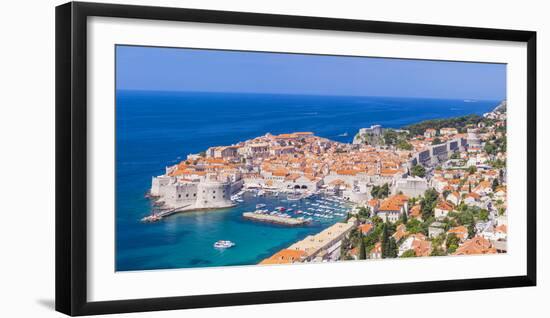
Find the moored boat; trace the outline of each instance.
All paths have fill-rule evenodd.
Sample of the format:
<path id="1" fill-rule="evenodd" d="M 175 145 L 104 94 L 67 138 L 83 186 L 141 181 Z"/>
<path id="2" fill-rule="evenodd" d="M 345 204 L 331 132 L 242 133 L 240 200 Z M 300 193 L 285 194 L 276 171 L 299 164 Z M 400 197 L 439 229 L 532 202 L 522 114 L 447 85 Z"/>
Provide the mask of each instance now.
<path id="1" fill-rule="evenodd" d="M 161 220 L 162 218 L 162 217 L 156 214 L 152 214 L 152 215 L 147 216 L 141 219 L 141 222 L 148 223 L 156 222 Z"/>

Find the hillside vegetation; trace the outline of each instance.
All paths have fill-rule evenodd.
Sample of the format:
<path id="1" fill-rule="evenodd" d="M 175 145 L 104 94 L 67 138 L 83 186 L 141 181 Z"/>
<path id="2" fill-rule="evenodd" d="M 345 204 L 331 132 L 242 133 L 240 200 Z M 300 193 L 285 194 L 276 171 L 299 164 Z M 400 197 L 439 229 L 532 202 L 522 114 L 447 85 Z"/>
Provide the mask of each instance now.
<path id="1" fill-rule="evenodd" d="M 423 134 L 426 129 L 430 128 L 438 130 L 442 128 L 455 128 L 461 133 L 465 132 L 465 127 L 469 125 L 476 125 L 483 120 L 483 117 L 473 114 L 464 116 L 445 119 L 428 120 L 418 123 L 410 125 L 403 127 L 403 129 L 409 130 L 410 134 L 415 135 L 419 135 Z"/>

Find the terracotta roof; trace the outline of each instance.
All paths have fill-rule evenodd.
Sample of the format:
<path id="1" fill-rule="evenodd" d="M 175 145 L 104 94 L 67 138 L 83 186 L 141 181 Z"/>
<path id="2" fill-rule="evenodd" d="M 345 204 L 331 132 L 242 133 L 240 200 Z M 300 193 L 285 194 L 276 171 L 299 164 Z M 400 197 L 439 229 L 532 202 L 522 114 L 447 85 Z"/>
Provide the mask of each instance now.
<path id="1" fill-rule="evenodd" d="M 396 202 L 386 200 L 385 199 L 379 208 L 379 211 L 399 211 L 401 210 L 401 206 L 396 203 Z"/>
<path id="2" fill-rule="evenodd" d="M 360 171 L 352 170 L 338 170 L 336 173 L 339 175 L 355 175 Z"/>
<path id="3" fill-rule="evenodd" d="M 294 134 L 280 134 L 276 136 L 275 137 L 275 138 L 280 139 L 289 139 L 296 138 L 296 135 Z"/>
<path id="4" fill-rule="evenodd" d="M 465 239 L 468 235 L 468 229 L 464 226 L 458 226 L 456 227 L 450 228 L 448 231 L 449 234 L 453 233 L 454 234 L 458 237 Z"/>
<path id="5" fill-rule="evenodd" d="M 341 179 L 336 179 L 332 181 L 328 184 L 333 185 L 339 185 L 346 184 L 344 183 L 346 182 Z"/>
<path id="6" fill-rule="evenodd" d="M 504 224 L 500 224 L 502 225 L 497 226 L 495 230 L 497 232 L 507 233 L 507 226 Z"/>
<path id="7" fill-rule="evenodd" d="M 408 201 L 408 197 L 405 195 L 398 195 L 400 194 L 390 197 L 382 202 L 379 209 L 381 211 L 400 211 L 402 206 Z"/>
<path id="8" fill-rule="evenodd" d="M 286 176 L 288 175 L 288 171 L 285 169 L 277 169 L 273 171 L 272 170 L 272 175 L 277 176 Z"/>
<path id="9" fill-rule="evenodd" d="M 467 241 L 457 249 L 453 255 L 465 255 L 486 254 L 492 254 L 496 253 L 496 250 L 488 240 L 481 236 L 477 236 Z"/>
<path id="10" fill-rule="evenodd" d="M 370 253 L 381 253 L 382 249 L 381 246 L 381 242 L 377 242 L 374 247 L 370 250 Z"/>
<path id="11" fill-rule="evenodd" d="M 298 174 L 291 174 L 285 177 L 286 180 L 290 180 L 294 181 L 300 178 L 302 176 Z"/>
<path id="12" fill-rule="evenodd" d="M 380 175 L 385 176 L 392 176 L 402 171 L 395 169 L 381 169 L 380 174 Z"/>
<path id="13" fill-rule="evenodd" d="M 497 187 L 495 192 L 503 191 L 505 194 L 507 191 L 506 186 L 500 186 L 498 187 Z"/>
<path id="14" fill-rule="evenodd" d="M 411 246 L 412 249 L 414 250 L 417 257 L 423 257 L 428 256 L 431 254 L 432 248 L 431 243 L 430 241 L 420 240 L 414 240 Z"/>
<path id="15" fill-rule="evenodd" d="M 480 199 L 480 195 L 476 193 L 472 192 L 470 193 L 469 193 L 465 196 L 467 197 L 471 197 L 476 200 L 479 200 Z"/>
<path id="16" fill-rule="evenodd" d="M 391 197 L 394 200 L 399 201 L 403 203 L 407 202 L 409 198 L 409 197 L 403 194 L 397 194 Z"/>
<path id="17" fill-rule="evenodd" d="M 365 223 L 367 224 L 363 224 L 359 226 L 359 228 L 363 234 L 366 234 L 370 232 L 373 227 L 374 226 L 370 223 Z"/>
<path id="18" fill-rule="evenodd" d="M 491 188 L 492 184 L 488 181 L 483 181 L 479 183 L 479 184 L 476 188 L 482 189 Z"/>
<path id="19" fill-rule="evenodd" d="M 437 203 L 436 208 L 447 211 L 452 211 L 454 208 L 454 206 L 450 203 L 446 201 L 441 200 Z"/>
<path id="20" fill-rule="evenodd" d="M 404 224 L 400 224 L 397 228 L 394 234 L 393 233 L 393 238 L 397 241 L 398 241 L 402 238 L 408 235 L 408 232 L 406 231 L 406 227 Z"/>
<path id="21" fill-rule="evenodd" d="M 225 160 L 221 158 L 205 158 L 204 160 L 209 163 L 225 163 Z"/>
<path id="22" fill-rule="evenodd" d="M 368 201 L 368 205 L 372 207 L 378 207 L 378 206 L 380 202 L 378 199 L 372 199 Z"/>
<path id="23" fill-rule="evenodd" d="M 287 264 L 300 261 L 302 257 L 306 255 L 306 251 L 299 250 L 283 249 L 270 257 L 263 260 L 259 263 L 263 265 L 270 264 Z"/>
<path id="24" fill-rule="evenodd" d="M 419 205 L 414 205 L 410 210 L 409 216 L 410 214 L 410 216 L 415 218 L 421 216 L 421 206 Z"/>

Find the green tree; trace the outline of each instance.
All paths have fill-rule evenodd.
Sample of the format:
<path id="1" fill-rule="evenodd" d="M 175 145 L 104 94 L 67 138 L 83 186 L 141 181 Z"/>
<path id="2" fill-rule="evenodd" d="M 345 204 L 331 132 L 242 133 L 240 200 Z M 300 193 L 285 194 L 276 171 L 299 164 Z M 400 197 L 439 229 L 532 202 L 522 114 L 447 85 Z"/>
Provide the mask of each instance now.
<path id="1" fill-rule="evenodd" d="M 476 234 L 475 225 L 476 224 L 472 223 L 467 226 L 468 232 L 468 238 L 473 238 L 475 235 Z"/>
<path id="2" fill-rule="evenodd" d="M 437 145 L 442 143 L 441 139 L 437 137 L 435 137 L 432 142 L 432 145 Z"/>
<path id="3" fill-rule="evenodd" d="M 384 185 L 380 186 L 373 186 L 371 192 L 371 196 L 374 198 L 380 199 L 385 198 L 389 195 L 390 191 L 389 186 L 386 182 Z"/>
<path id="4" fill-rule="evenodd" d="M 393 237 L 390 237 L 389 240 L 388 248 L 387 255 L 386 253 L 387 258 L 396 258 L 398 254 L 398 248 L 397 243 Z"/>
<path id="5" fill-rule="evenodd" d="M 489 143 L 489 142 L 485 144 L 484 149 L 484 150 L 487 154 L 494 155 L 497 153 L 497 145 L 496 147 L 493 143 Z"/>
<path id="6" fill-rule="evenodd" d="M 454 253 L 458 247 L 460 242 L 460 239 L 453 233 L 452 233 L 447 236 L 446 243 L 447 253 L 450 254 Z"/>
<path id="7" fill-rule="evenodd" d="M 446 255 L 442 248 L 440 247 L 437 247 L 433 248 L 431 253 L 430 256 L 444 256 Z"/>
<path id="8" fill-rule="evenodd" d="M 378 225 L 383 223 L 383 221 L 379 216 L 375 215 L 371 217 L 371 219 L 372 223 L 376 226 L 378 226 Z"/>
<path id="9" fill-rule="evenodd" d="M 475 222 L 473 214 L 471 211 L 472 210 L 467 209 L 458 214 L 456 221 L 461 225 L 467 226 L 474 223 Z"/>
<path id="10" fill-rule="evenodd" d="M 475 174 L 477 170 L 476 166 L 470 166 L 468 169 L 469 174 Z"/>
<path id="11" fill-rule="evenodd" d="M 495 159 L 497 160 L 489 161 L 488 164 L 491 165 L 493 168 L 498 169 L 502 169 L 506 167 L 506 161 L 499 159 Z M 500 177 L 502 181 L 503 176 L 503 172 L 502 170 L 502 174 Z"/>
<path id="12" fill-rule="evenodd" d="M 372 187 L 371 192 L 371 196 L 374 198 L 378 198 L 378 194 L 380 190 L 380 187 L 375 185 L 375 186 Z"/>
<path id="13" fill-rule="evenodd" d="M 433 216 L 438 197 L 438 192 L 434 189 L 432 188 L 425 191 L 424 197 L 421 201 L 421 209 L 422 217 L 425 221 L 426 220 Z"/>
<path id="14" fill-rule="evenodd" d="M 423 223 L 418 220 L 413 218 L 413 219 L 408 220 L 407 224 L 406 222 L 406 227 L 408 233 L 413 234 L 419 233 L 423 231 L 422 224 Z"/>
<path id="15" fill-rule="evenodd" d="M 366 207 L 364 206 L 359 208 L 358 215 L 360 219 L 366 219 L 370 217 L 371 216 L 371 212 L 370 207 Z"/>
<path id="16" fill-rule="evenodd" d="M 352 216 L 351 217 L 351 213 L 347 212 L 346 215 L 345 219 L 341 222 L 343 223 L 347 223 Z"/>
<path id="17" fill-rule="evenodd" d="M 363 237 L 362 232 L 357 228 L 355 228 L 349 233 L 351 245 L 354 247 L 358 247 L 363 239 Z"/>
<path id="18" fill-rule="evenodd" d="M 365 236 L 363 240 L 366 248 L 366 251 L 370 251 L 380 239 L 381 236 L 383 223 L 378 223 L 372 232 Z"/>
<path id="19" fill-rule="evenodd" d="M 495 142 L 498 148 L 498 151 L 496 152 L 506 152 L 507 150 L 507 142 L 505 137 L 499 137 Z"/>
<path id="20" fill-rule="evenodd" d="M 402 212 L 402 219 L 401 217 L 402 223 L 406 225 L 408 221 L 408 217 L 407 212 L 406 210 L 403 214 Z"/>
<path id="21" fill-rule="evenodd" d="M 478 215 L 478 219 L 482 221 L 487 221 L 489 216 L 489 214 L 488 210 L 484 209 L 480 210 Z"/>
<path id="22" fill-rule="evenodd" d="M 361 260 L 365 260 L 366 258 L 366 248 L 365 243 L 363 239 L 362 238 L 359 247 L 359 259 Z"/>
<path id="23" fill-rule="evenodd" d="M 431 128 L 438 130 L 442 128 L 447 127 L 455 128 L 462 132 L 467 125 L 476 125 L 483 120 L 483 117 L 476 115 L 472 114 L 472 115 L 450 118 L 432 120 L 428 120 L 410 125 L 403 128 L 407 130 L 413 135 L 422 135 L 426 129 Z"/>
<path id="24" fill-rule="evenodd" d="M 384 223 L 382 231 L 381 245 L 382 249 L 382 258 L 387 258 L 387 257 L 389 253 L 390 244 L 389 242 L 390 236 L 389 232 L 388 225 L 387 223 Z"/>
<path id="25" fill-rule="evenodd" d="M 399 149 L 406 150 L 413 150 L 413 146 L 410 143 L 405 140 L 399 140 L 396 147 Z"/>
<path id="26" fill-rule="evenodd" d="M 386 183 L 382 186 L 381 191 L 381 197 L 384 198 L 389 196 L 390 190 L 389 185 L 390 184 Z"/>
<path id="27" fill-rule="evenodd" d="M 426 174 L 426 170 L 422 165 L 418 165 L 413 166 L 411 170 L 411 175 L 413 176 L 424 177 Z"/>
<path id="28" fill-rule="evenodd" d="M 398 135 L 394 130 L 388 129 L 389 130 L 385 130 L 383 136 L 384 143 L 387 145 L 395 145 L 397 141 L 398 137 Z"/>
<path id="29" fill-rule="evenodd" d="M 403 258 L 416 257 L 416 254 L 414 250 L 410 249 L 406 251 L 401 255 L 401 258 Z"/>
<path id="30" fill-rule="evenodd" d="M 349 243 L 349 239 L 346 237 L 345 236 L 342 240 L 340 248 L 340 260 L 346 260 L 347 258 L 348 247 Z"/>

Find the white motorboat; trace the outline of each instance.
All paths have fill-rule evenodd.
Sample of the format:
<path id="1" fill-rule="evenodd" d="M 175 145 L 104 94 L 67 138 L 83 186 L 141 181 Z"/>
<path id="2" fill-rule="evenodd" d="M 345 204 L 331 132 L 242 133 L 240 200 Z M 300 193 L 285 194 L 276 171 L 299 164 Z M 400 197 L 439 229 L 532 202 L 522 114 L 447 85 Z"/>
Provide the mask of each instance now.
<path id="1" fill-rule="evenodd" d="M 220 240 L 214 243 L 214 248 L 224 249 L 234 247 L 236 244 L 234 242 L 226 240 Z"/>

